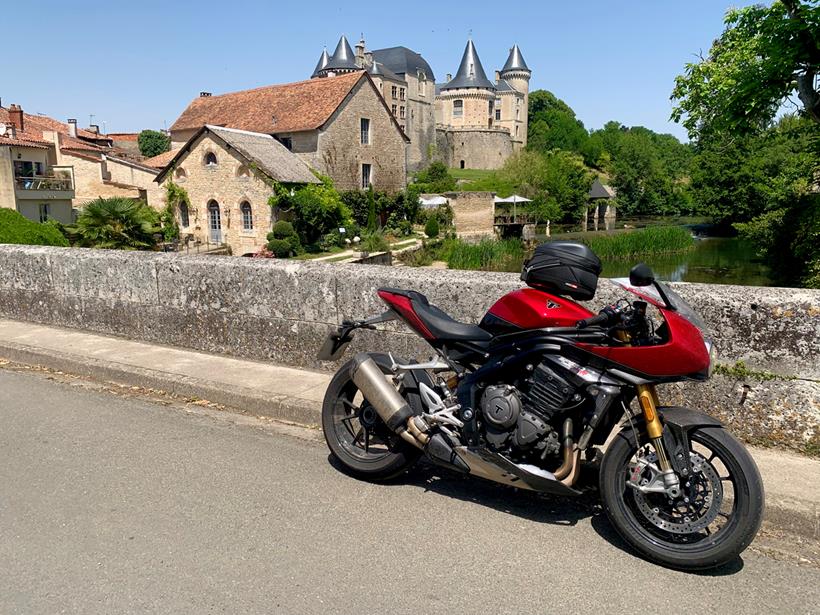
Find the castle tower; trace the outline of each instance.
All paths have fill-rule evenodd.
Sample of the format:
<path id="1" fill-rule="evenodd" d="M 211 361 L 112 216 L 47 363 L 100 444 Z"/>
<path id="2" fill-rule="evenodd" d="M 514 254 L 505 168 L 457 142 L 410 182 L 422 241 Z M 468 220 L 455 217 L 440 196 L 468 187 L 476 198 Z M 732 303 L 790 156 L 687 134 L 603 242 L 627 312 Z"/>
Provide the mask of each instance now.
<path id="1" fill-rule="evenodd" d="M 442 123 L 452 128 L 473 127 L 492 128 L 494 119 L 495 85 L 487 78 L 472 40 L 468 41 L 455 77 L 442 86 L 438 98 L 441 103 Z"/>
<path id="2" fill-rule="evenodd" d="M 355 60 L 356 58 L 352 48 L 344 35 L 342 35 L 333 54 L 322 68 L 315 71 L 314 76 L 319 77 L 323 77 L 330 76 L 352 72 L 361 69 L 356 64 Z"/>
<path id="3" fill-rule="evenodd" d="M 522 147 L 526 146 L 527 139 L 528 119 L 528 106 L 529 84 L 532 73 L 528 67 L 517 44 L 515 44 L 511 49 L 507 60 L 499 75 L 501 79 L 505 80 L 508 84 L 518 92 L 523 95 L 523 99 L 519 106 L 520 108 L 514 122 L 518 125 L 520 137 L 517 139 L 522 143 Z M 515 128 L 511 131 L 515 134 Z"/>
<path id="4" fill-rule="evenodd" d="M 330 61 L 330 57 L 328 53 L 326 48 L 324 48 L 319 60 L 310 78 L 315 78 L 321 76 L 321 72 L 323 71 Z"/>

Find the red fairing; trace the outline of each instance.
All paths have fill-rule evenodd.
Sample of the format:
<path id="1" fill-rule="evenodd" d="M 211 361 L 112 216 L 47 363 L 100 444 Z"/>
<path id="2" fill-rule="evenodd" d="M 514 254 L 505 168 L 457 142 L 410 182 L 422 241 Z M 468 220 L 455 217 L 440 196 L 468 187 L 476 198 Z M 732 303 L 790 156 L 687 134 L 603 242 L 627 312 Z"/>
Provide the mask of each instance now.
<path id="1" fill-rule="evenodd" d="M 408 297 L 391 293 L 383 290 L 378 290 L 378 295 L 383 300 L 394 310 L 412 327 L 426 339 L 434 339 L 434 336 L 427 327 L 418 317 L 413 309 L 411 301 Z"/>
<path id="2" fill-rule="evenodd" d="M 705 371 L 709 366 L 710 358 L 700 330 L 688 320 L 670 310 L 660 309 L 668 326 L 668 342 L 655 346 L 625 347 L 601 347 L 582 343 L 578 346 L 615 363 L 625 366 L 649 376 L 684 376 Z"/>
<path id="3" fill-rule="evenodd" d="M 593 313 L 567 298 L 561 298 L 533 288 L 523 288 L 509 293 L 501 298 L 489 309 L 488 313 L 522 329 L 534 329 L 550 327 L 573 327 L 580 320 L 590 317 Z"/>

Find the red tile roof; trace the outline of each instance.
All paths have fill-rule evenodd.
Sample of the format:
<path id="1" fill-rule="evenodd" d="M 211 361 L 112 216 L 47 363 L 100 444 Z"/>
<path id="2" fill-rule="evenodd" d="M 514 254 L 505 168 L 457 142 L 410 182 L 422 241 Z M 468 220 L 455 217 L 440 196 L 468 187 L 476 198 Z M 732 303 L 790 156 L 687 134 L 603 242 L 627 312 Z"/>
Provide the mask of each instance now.
<path id="1" fill-rule="evenodd" d="M 53 144 L 44 138 L 43 131 L 50 131 L 62 134 L 62 147 L 66 149 L 79 149 L 91 151 L 104 151 L 104 149 L 92 143 L 70 137 L 68 124 L 60 122 L 47 116 L 29 114 L 23 112 L 23 131 L 17 131 L 16 136 L 18 140 L 42 144 Z M 105 139 L 105 135 L 98 135 L 92 132 L 78 128 L 77 132 L 78 136 L 90 139 Z M 11 125 L 11 119 L 8 109 L 0 106 L 0 123 Z"/>
<path id="2" fill-rule="evenodd" d="M 366 76 L 362 70 L 334 77 L 320 78 L 293 83 L 263 87 L 215 96 L 201 97 L 193 100 L 172 126 L 171 130 L 197 129 L 208 124 L 270 134 L 314 130 L 325 124 L 357 83 Z"/>
<path id="3" fill-rule="evenodd" d="M 140 164 L 146 166 L 158 169 L 162 169 L 165 168 L 179 151 L 179 147 L 178 149 L 168 151 L 151 158 L 144 159 L 140 161 Z"/>
<path id="4" fill-rule="evenodd" d="M 137 141 L 138 139 L 139 133 L 108 133 L 104 136 L 111 139 L 115 141 Z"/>

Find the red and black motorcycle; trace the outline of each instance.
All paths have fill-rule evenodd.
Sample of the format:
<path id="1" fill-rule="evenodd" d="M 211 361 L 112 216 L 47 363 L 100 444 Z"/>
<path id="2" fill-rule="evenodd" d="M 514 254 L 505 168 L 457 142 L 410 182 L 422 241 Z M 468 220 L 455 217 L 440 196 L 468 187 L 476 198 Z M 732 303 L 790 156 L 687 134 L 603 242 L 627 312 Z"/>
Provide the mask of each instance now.
<path id="1" fill-rule="evenodd" d="M 609 519 L 628 543 L 651 560 L 680 569 L 705 569 L 726 563 L 750 545 L 761 523 L 765 497 L 759 473 L 748 451 L 712 417 L 689 408 L 662 406 L 655 386 L 683 380 L 707 380 L 715 357 L 701 320 L 687 304 L 667 286 L 656 281 L 647 265 L 636 265 L 628 280 L 614 280 L 633 296 L 593 314 L 570 299 L 591 300 L 602 268 L 599 259 L 582 244 L 556 241 L 540 245 L 523 269 L 521 278 L 529 285 L 499 298 L 478 325 L 458 322 L 415 291 L 384 288 L 377 292 L 390 309 L 364 321 L 346 322 L 329 336 L 318 357 L 325 360 L 338 360 L 355 330 L 399 318 L 434 347 L 437 356 L 425 363 L 409 363 L 383 353 L 359 353 L 339 369 L 326 392 L 322 412 L 323 429 L 330 451 L 352 475 L 371 480 L 384 480 L 407 470 L 422 454 L 443 467 L 519 488 L 567 496 L 576 495 L 582 453 L 588 461 L 598 455 L 596 447 L 605 448 L 599 471 L 599 492 Z"/>

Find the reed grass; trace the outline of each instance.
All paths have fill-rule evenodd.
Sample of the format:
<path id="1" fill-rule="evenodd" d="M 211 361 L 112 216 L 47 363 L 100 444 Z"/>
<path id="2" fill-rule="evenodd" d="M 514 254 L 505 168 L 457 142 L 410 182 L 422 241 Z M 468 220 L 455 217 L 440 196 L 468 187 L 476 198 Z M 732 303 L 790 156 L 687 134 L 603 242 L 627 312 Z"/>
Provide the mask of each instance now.
<path id="1" fill-rule="evenodd" d="M 601 260 L 624 260 L 642 256 L 680 252 L 693 248 L 695 241 L 687 229 L 677 226 L 666 227 L 649 227 L 633 231 L 608 234 L 581 236 L 576 239 L 590 247 Z"/>

